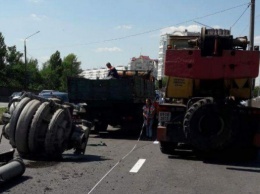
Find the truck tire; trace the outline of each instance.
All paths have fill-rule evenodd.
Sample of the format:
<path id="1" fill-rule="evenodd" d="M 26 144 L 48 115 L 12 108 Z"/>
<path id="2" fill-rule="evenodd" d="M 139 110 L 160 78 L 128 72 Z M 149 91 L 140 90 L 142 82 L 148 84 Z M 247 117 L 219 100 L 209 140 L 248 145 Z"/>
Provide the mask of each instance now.
<path id="1" fill-rule="evenodd" d="M 67 121 L 67 116 L 68 112 L 66 110 L 62 109 L 58 109 L 54 114 L 52 118 L 48 127 L 45 140 L 45 150 L 48 156 L 52 157 L 53 158 L 60 158 L 61 155 L 63 151 L 67 148 L 68 144 L 68 138 L 66 137 L 67 131 L 67 130 L 71 131 L 70 124 L 71 121 Z"/>
<path id="2" fill-rule="evenodd" d="M 231 142 L 233 133 L 235 128 L 237 128 L 237 122 L 235 122 L 235 118 L 228 109 L 225 109 L 217 104 L 211 98 L 207 98 L 198 101 L 191 106 L 187 111 L 184 118 L 183 127 L 186 137 L 194 148 L 203 151 L 209 151 L 222 149 L 228 145 Z"/>
<path id="3" fill-rule="evenodd" d="M 42 103 L 36 112 L 32 121 L 32 122 L 29 134 L 29 138 L 28 144 L 30 152 L 34 154 L 43 152 L 44 150 L 44 145 L 46 133 L 51 119 L 54 111 L 52 109 L 49 102 L 46 102 Z"/>
<path id="4" fill-rule="evenodd" d="M 31 101 L 27 103 L 27 104 L 22 111 L 20 115 L 17 123 L 17 127 L 15 133 L 15 137 L 17 150 L 20 154 L 25 155 L 29 154 L 28 139 L 28 137 L 30 126 L 31 123 L 34 115 L 41 103 L 39 100 L 31 100 Z"/>
<path id="5" fill-rule="evenodd" d="M 19 102 L 14 110 L 9 123 L 10 123 L 10 129 L 9 127 L 10 135 L 9 133 L 10 143 L 14 149 L 16 147 L 15 144 L 15 136 L 16 126 L 20 115 L 23 109 L 26 105 L 31 99 L 27 97 L 24 98 Z"/>
<path id="6" fill-rule="evenodd" d="M 170 142 L 160 141 L 160 149 L 163 154 L 169 154 L 169 155 L 173 154 L 177 146 L 177 143 L 173 142 Z"/>

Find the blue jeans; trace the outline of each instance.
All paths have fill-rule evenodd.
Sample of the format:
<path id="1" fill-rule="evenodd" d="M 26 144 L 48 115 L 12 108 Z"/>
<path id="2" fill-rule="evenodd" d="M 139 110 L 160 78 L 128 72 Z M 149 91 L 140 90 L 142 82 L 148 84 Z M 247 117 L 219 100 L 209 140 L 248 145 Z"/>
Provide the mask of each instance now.
<path id="1" fill-rule="evenodd" d="M 150 138 L 152 138 L 152 132 L 153 128 L 152 130 L 153 124 L 153 118 L 152 120 L 151 118 L 147 124 L 147 120 L 144 121 L 144 124 L 146 128 L 146 136 Z"/>

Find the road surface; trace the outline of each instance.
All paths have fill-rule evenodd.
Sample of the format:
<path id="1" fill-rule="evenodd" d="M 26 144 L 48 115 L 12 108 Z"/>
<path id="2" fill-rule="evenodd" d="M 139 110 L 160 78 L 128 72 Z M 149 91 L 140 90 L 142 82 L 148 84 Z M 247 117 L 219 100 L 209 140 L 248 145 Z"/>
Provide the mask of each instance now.
<path id="1" fill-rule="evenodd" d="M 135 194 L 152 193 L 156 194 L 160 193 L 167 194 L 186 194 L 196 193 L 200 194 L 217 193 L 215 194 L 223 193 L 227 194 L 232 193 L 236 194 L 255 193 L 260 193 L 260 164 L 258 160 L 234 161 L 225 161 L 198 159 L 192 152 L 188 151 L 176 152 L 176 155 L 169 156 L 161 153 L 157 142 L 151 141 L 138 140 L 138 137 L 125 137 L 114 131 L 113 133 L 100 135 L 91 134 L 85 154 L 80 156 L 74 155 L 72 150 L 64 152 L 62 161 L 40 161 L 24 160 L 26 166 L 26 170 L 23 176 L 16 180 L 11 181 L 0 186 L 0 193 L 10 193 L 14 194 L 29 193 L 37 193 L 64 194 L 68 193 L 109 194 L 113 193 L 120 194 Z M 0 146 L 0 152 L 11 148 L 7 140 L 3 140 Z"/>

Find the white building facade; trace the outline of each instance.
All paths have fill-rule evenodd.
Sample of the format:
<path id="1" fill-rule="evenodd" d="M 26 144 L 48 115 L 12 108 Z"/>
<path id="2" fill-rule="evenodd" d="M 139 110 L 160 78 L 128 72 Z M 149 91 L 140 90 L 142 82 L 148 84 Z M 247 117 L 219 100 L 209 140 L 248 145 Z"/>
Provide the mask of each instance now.
<path id="1" fill-rule="evenodd" d="M 108 72 L 108 68 L 93 68 L 95 69 L 90 69 L 84 70 L 81 74 L 84 78 L 91 79 L 103 79 L 107 77 Z M 126 70 L 126 67 L 124 66 L 116 66 L 115 68 L 118 70 Z"/>
<path id="2" fill-rule="evenodd" d="M 175 35 L 173 36 L 198 36 L 201 34 L 198 32 L 189 32 L 186 30 L 184 31 L 174 31 L 174 32 L 170 34 L 166 34 L 162 35 L 161 36 L 159 44 L 158 62 L 158 68 L 157 79 L 159 80 L 165 77 L 164 72 L 165 68 L 164 63 L 165 65 L 165 56 L 167 47 L 167 43 L 169 38 L 169 36 Z"/>
<path id="3" fill-rule="evenodd" d="M 120 70 L 124 70 L 151 71 L 153 76 L 156 78 L 157 77 L 158 67 L 158 60 L 156 59 L 150 59 L 150 57 L 148 56 L 139 55 L 141 56 L 137 58 L 135 57 L 132 58 L 127 66 L 115 66 L 116 69 L 120 71 Z M 108 69 L 106 68 L 93 68 L 95 69 L 90 69 L 84 70 L 81 74 L 82 77 L 89 79 L 102 79 L 106 78 L 108 73 Z"/>
<path id="4" fill-rule="evenodd" d="M 156 78 L 157 78 L 158 66 L 158 60 L 156 59 L 151 59 L 149 58 L 151 57 L 147 56 L 140 55 L 138 58 L 134 57 L 131 60 L 128 65 L 127 69 L 129 70 L 146 71 L 151 71 L 153 76 Z"/>

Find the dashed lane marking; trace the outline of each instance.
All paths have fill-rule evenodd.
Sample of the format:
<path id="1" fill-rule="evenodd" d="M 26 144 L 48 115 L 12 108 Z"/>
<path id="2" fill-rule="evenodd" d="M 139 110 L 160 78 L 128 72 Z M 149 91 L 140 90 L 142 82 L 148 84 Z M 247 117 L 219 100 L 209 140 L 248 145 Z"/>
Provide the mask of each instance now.
<path id="1" fill-rule="evenodd" d="M 135 165 L 134 165 L 130 171 L 130 173 L 137 173 L 140 169 L 146 160 L 147 159 L 139 159 Z"/>

